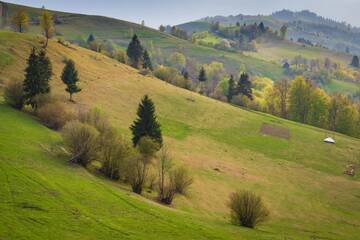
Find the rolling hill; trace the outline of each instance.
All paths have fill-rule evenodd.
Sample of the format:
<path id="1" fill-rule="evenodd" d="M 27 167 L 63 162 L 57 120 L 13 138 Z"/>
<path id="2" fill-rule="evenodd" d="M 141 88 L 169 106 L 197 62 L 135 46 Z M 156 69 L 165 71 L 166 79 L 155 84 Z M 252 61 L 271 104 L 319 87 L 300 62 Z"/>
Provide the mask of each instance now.
<path id="1" fill-rule="evenodd" d="M 283 73 L 280 65 L 271 62 L 265 61 L 237 53 L 231 53 L 217 50 L 192 44 L 189 42 L 141 25 L 120 20 L 101 16 L 94 16 L 79 14 L 55 12 L 54 13 L 60 23 L 55 25 L 58 37 L 63 37 L 67 40 L 76 43 L 81 44 L 85 42 L 90 34 L 94 34 L 97 39 L 102 40 L 107 40 L 112 42 L 123 48 L 126 48 L 134 32 L 138 35 L 145 46 L 153 45 L 155 49 L 160 48 L 166 54 L 170 52 L 178 51 L 183 52 L 190 60 L 192 58 L 201 63 L 208 63 L 212 61 L 217 61 L 222 62 L 228 71 L 233 72 L 238 72 L 240 64 L 244 64 L 251 73 L 268 77 L 272 79 L 277 79 L 282 77 Z M 9 19 L 18 9 L 24 9 L 29 13 L 32 23 L 28 31 L 37 34 L 41 32 L 38 25 L 38 17 L 41 12 L 41 9 L 6 3 L 2 3 L 6 5 L 7 13 L 7 23 L 4 28 L 9 30 Z"/>
<path id="2" fill-rule="evenodd" d="M 109 41 L 119 47 L 126 48 L 133 33 L 136 33 L 147 48 L 152 48 L 156 51 L 161 50 L 163 57 L 174 51 L 183 53 L 188 60 L 192 60 L 201 64 L 205 64 L 214 61 L 223 63 L 225 68 L 229 74 L 237 74 L 242 66 L 245 66 L 247 72 L 254 76 L 261 76 L 269 78 L 274 81 L 288 77 L 284 72 L 282 68 L 283 59 L 290 59 L 296 56 L 300 55 L 310 60 L 315 58 L 322 59 L 327 57 L 346 66 L 350 63 L 352 57 L 350 54 L 340 53 L 317 47 L 304 46 L 289 41 L 285 41 L 281 43 L 271 42 L 258 43 L 258 52 L 235 52 L 223 51 L 209 47 L 201 46 L 175 37 L 141 25 L 107 17 L 68 13 L 54 11 L 57 24 L 55 25 L 57 36 L 80 45 L 84 44 L 90 34 L 94 34 L 97 39 Z M 2 14 L 2 20 L 8 23 L 3 25 L 3 28 L 9 29 L 9 19 L 18 9 L 24 9 L 29 13 L 32 23 L 28 32 L 39 34 L 38 17 L 41 12 L 41 9 L 11 4 L 3 2 L 6 10 L 6 14 Z M 353 82 L 344 82 L 340 80 L 340 83 L 337 82 L 325 87 L 326 90 L 337 91 L 345 93 L 354 93 L 348 89 L 360 89 L 360 85 Z M 191 25 L 197 28 L 205 29 L 209 27 L 209 21 L 192 22 L 189 26 Z M 251 17 L 249 21 L 258 21 Z"/>
<path id="3" fill-rule="evenodd" d="M 147 199 L 131 194 L 127 186 L 105 180 L 80 168 L 69 165 L 66 157 L 61 150 L 63 143 L 58 133 L 49 130 L 42 126 L 31 116 L 0 104 L 0 197 L 0 239 L 144 239 L 304 239 L 357 239 L 360 228 L 360 176 L 350 177 L 342 174 L 349 163 L 358 164 L 360 154 L 360 141 L 343 135 L 288 121 L 264 114 L 245 110 L 207 98 L 186 90 L 175 87 L 152 77 L 142 76 L 134 69 L 94 52 L 73 45 L 66 47 L 54 40 L 48 46 L 48 54 L 53 64 L 52 94 L 72 109 L 100 107 L 123 136 L 130 139 L 129 127 L 135 117 L 137 105 L 143 95 L 148 94 L 154 100 L 167 145 L 177 163 L 189 165 L 196 180 L 188 196 L 176 198 L 172 208 L 166 208 Z M 31 46 L 39 46 L 40 38 L 32 34 L 21 34 L 2 31 L 0 35 L 0 83 L 22 78 Z M 229 214 L 227 206 L 229 194 L 238 189 L 250 189 L 262 195 L 271 213 L 270 220 L 253 230 L 232 226 L 229 222 Z M 69 103 L 60 76 L 66 58 L 73 58 L 79 71 L 83 91 L 75 97 L 77 104 Z M 333 136 L 338 144 L 330 145 L 322 143 L 326 136 Z M 281 129 L 289 133 L 288 137 L 279 137 L 272 129 Z M 263 126 L 270 126 L 270 132 L 263 132 Z"/>
<path id="4" fill-rule="evenodd" d="M 288 29 L 288 38 L 297 41 L 297 39 L 302 38 L 309 40 L 315 44 L 319 44 L 335 51 L 346 52 L 347 49 L 354 54 L 360 54 L 360 28 L 352 26 L 344 22 L 340 22 L 330 19 L 324 18 L 310 11 L 306 10 L 295 12 L 288 10 L 282 10 L 269 15 L 247 15 L 241 14 L 234 16 L 220 16 L 208 17 L 195 21 L 178 25 L 181 28 L 189 32 L 209 31 L 211 22 L 219 22 L 226 25 L 235 25 L 238 21 L 242 24 L 249 24 L 262 22 L 266 25 L 276 30 L 280 29 L 282 25 L 287 25 Z"/>

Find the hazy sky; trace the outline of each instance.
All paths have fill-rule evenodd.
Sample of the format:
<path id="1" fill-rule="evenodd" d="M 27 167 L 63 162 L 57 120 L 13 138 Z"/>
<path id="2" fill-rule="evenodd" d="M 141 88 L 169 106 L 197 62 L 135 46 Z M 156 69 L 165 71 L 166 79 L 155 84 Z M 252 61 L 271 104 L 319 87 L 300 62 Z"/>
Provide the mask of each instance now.
<path id="1" fill-rule="evenodd" d="M 108 16 L 139 23 L 144 19 L 147 26 L 157 27 L 161 24 L 168 24 L 172 25 L 186 22 L 208 16 L 237 14 L 241 13 L 246 14 L 269 14 L 280 9 L 300 10 L 307 9 L 315 12 L 325 17 L 347 22 L 356 26 L 360 26 L 360 0 L 298 0 L 294 1 L 286 0 L 129 0 L 45 0 L 7 0 L 10 2 L 39 7 L 43 5 L 50 9 L 65 11 Z"/>

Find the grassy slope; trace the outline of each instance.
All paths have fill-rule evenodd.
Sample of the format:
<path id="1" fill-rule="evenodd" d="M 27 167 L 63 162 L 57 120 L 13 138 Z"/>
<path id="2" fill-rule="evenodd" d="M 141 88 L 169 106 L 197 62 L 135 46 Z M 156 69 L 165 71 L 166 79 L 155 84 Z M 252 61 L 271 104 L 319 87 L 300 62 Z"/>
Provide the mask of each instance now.
<path id="1" fill-rule="evenodd" d="M 324 49 L 313 47 L 309 47 L 305 48 L 300 45 L 289 42 L 275 43 L 274 42 L 257 44 L 259 49 L 256 53 L 246 52 L 244 54 L 222 51 L 207 47 L 192 44 L 188 42 L 140 25 L 120 20 L 105 17 L 56 12 L 56 15 L 68 17 L 64 23 L 56 26 L 57 32 L 69 40 L 87 39 L 88 35 L 92 32 L 98 39 L 105 39 L 113 41 L 122 47 L 126 47 L 129 41 L 132 33 L 137 33 L 147 46 L 151 41 L 155 48 L 159 47 L 166 53 L 174 51 L 182 51 L 186 54 L 188 58 L 192 58 L 202 63 L 207 63 L 211 61 L 216 61 L 223 62 L 228 71 L 235 73 L 239 71 L 240 65 L 245 65 L 248 72 L 252 74 L 267 77 L 276 80 L 286 77 L 281 67 L 281 62 L 284 58 L 289 59 L 295 56 L 300 55 L 309 59 L 317 58 L 321 59 L 327 57 L 346 65 L 351 61 L 351 56 L 341 53 L 337 53 Z M 352 93 L 347 86 L 351 85 L 352 89 L 358 89 L 360 84 L 351 83 L 337 84 L 335 83 L 325 89 L 331 92 L 336 91 L 347 93 Z M 37 18 L 42 9 L 26 7 L 27 13 L 28 11 L 33 19 Z M 205 28 L 209 23 L 197 22 L 191 22 L 186 26 L 198 28 L 198 27 Z M 24 7 L 19 5 L 9 4 L 9 8 L 10 14 Z M 30 30 L 35 33 L 40 33 L 39 26 L 32 26 Z M 256 17 L 250 21 L 259 22 Z M 266 23 L 271 25 L 271 21 Z"/>
<path id="2" fill-rule="evenodd" d="M 225 239 L 234 237 L 234 229 L 227 226 L 220 228 L 221 224 L 208 220 L 200 219 L 176 210 L 170 210 L 120 190 L 111 183 L 91 175 L 81 168 L 70 166 L 65 162 L 66 158 L 56 151 L 61 141 L 59 135 L 45 128 L 30 117 L 0 104 L 0 119 L 2 123 L 1 127 L 0 148 L 1 152 L 0 159 L 0 206 L 1 214 L 0 239 L 7 239 L 150 239 L 167 239 L 171 235 L 171 239 L 182 239 L 186 238 L 207 239 L 211 238 Z"/>
<path id="3" fill-rule="evenodd" d="M 59 236 L 65 236 L 77 215 L 66 207 L 67 200 L 80 208 L 79 202 L 87 198 L 83 212 L 89 221 L 94 217 L 103 221 L 106 228 L 110 226 L 130 233 L 131 238 L 142 239 L 148 227 L 155 227 L 150 233 L 165 237 L 177 229 L 173 234 L 184 234 L 193 238 L 210 237 L 201 233 L 200 229 L 209 234 L 217 234 L 226 238 L 241 236 L 247 239 L 282 239 L 287 236 L 297 239 L 313 237 L 333 239 L 356 239 L 360 226 L 360 184 L 358 175 L 354 180 L 342 175 L 347 163 L 359 161 L 360 141 L 338 134 L 291 122 L 266 115 L 247 111 L 177 88 L 158 80 L 137 74 L 135 70 L 103 56 L 77 47 L 67 48 L 51 40 L 49 54 L 54 66 L 53 93 L 65 102 L 67 98 L 59 78 L 65 57 L 72 58 L 77 64 L 81 78 L 83 91 L 75 97 L 79 103 L 68 105 L 72 107 L 101 107 L 110 117 L 112 121 L 125 136 L 130 136 L 128 127 L 134 119 L 138 102 L 144 94 L 149 94 L 155 101 L 166 140 L 177 162 L 181 162 L 191 167 L 196 180 L 189 197 L 176 199 L 174 206 L 181 213 L 176 213 L 157 207 L 152 212 L 159 212 L 160 223 L 137 210 L 128 216 L 128 205 L 121 202 L 120 198 L 132 199 L 103 181 L 98 180 L 79 169 L 73 169 L 54 157 L 42 154 L 38 144 L 45 141 L 48 133 L 55 142 L 59 141 L 58 136 L 36 125 L 43 137 L 36 138 L 36 134 L 22 134 L 27 152 L 1 162 L 8 173 L 12 167 L 29 169 L 26 175 L 39 175 L 41 187 L 55 186 L 68 194 L 51 196 L 52 201 L 44 203 L 35 195 L 22 195 L 21 190 L 28 189 L 20 184 L 18 189 L 12 190 L 20 202 L 24 200 L 38 204 L 51 204 L 55 209 L 61 205 L 64 209 L 54 212 L 65 215 L 62 227 L 57 229 Z M 228 211 L 226 205 L 230 192 L 244 188 L 254 190 L 263 196 L 272 213 L 271 219 L 257 230 L 236 229 L 228 225 Z M 33 36 L 1 32 L 0 36 L 1 52 L 13 59 L 12 64 L 6 66 L 1 75 L 3 79 L 22 78 L 26 58 L 34 41 Z M 21 124 L 16 124 L 8 114 L 2 114 L 3 122 L 1 132 L 8 130 L 0 146 L 15 155 L 15 145 L 5 147 L 6 142 L 23 132 Z M 292 137 L 289 141 L 259 134 L 259 128 L 265 122 L 289 128 Z M 11 220 L 24 230 L 28 226 L 36 226 L 34 232 L 28 230 L 27 234 L 34 236 L 39 232 L 46 234 L 45 228 L 15 217 Z M 58 226 L 58 216 L 52 212 L 40 211 L 31 216 L 44 216 L 43 226 Z M 32 188 L 37 181 L 22 178 L 20 173 L 14 172 L 10 182 L 17 187 L 16 180 Z M 74 226 L 74 234 L 81 238 L 97 234 L 97 230 L 81 229 L 82 224 Z M 11 195 L 6 195 L 2 206 L 8 208 L 6 215 L 11 218 L 13 209 Z M 124 223 L 133 218 L 139 218 L 140 233 L 130 230 L 133 225 Z M 153 205 L 137 200 L 131 201 L 133 207 L 148 210 Z M 321 140 L 328 135 L 334 136 L 337 141 L 336 145 L 324 145 Z M 162 223 L 172 216 L 176 216 L 176 220 L 161 230 Z M 72 172 L 75 179 L 81 178 L 79 185 L 74 181 L 65 181 Z M 104 230 L 94 220 L 91 225 L 102 234 Z M 77 194 L 82 188 L 86 189 L 82 200 Z M 50 177 L 49 171 L 55 171 L 59 179 Z M 93 203 L 105 203 L 98 211 Z M 112 214 L 115 205 L 118 211 Z M 219 167 L 220 172 L 212 170 Z M 41 162 L 39 169 L 38 156 Z M 22 233 L 14 230 L 14 234 Z"/>
<path id="4" fill-rule="evenodd" d="M 212 48 L 195 45 L 188 42 L 150 28 L 144 27 L 140 25 L 121 20 L 98 16 L 93 16 L 65 13 L 57 13 L 57 15 L 68 17 L 64 24 L 57 25 L 56 28 L 57 33 L 63 36 L 68 40 L 75 41 L 81 39 L 86 40 L 88 36 L 92 33 L 99 39 L 104 39 L 113 41 L 122 47 L 127 47 L 133 33 L 136 33 L 147 46 L 151 41 L 155 48 L 160 47 L 166 53 L 174 51 L 183 51 L 189 58 L 193 58 L 202 63 L 207 63 L 213 61 L 218 61 L 223 62 L 226 68 L 232 72 L 238 72 L 240 64 L 244 64 L 251 73 L 275 79 L 283 78 L 283 72 L 280 65 L 270 62 L 236 53 L 231 53 L 217 50 Z M 41 9 L 27 7 L 11 4 L 9 4 L 9 15 L 21 8 L 25 8 L 34 19 L 39 13 Z M 39 27 L 31 25 L 30 31 L 34 33 L 40 33 Z"/>

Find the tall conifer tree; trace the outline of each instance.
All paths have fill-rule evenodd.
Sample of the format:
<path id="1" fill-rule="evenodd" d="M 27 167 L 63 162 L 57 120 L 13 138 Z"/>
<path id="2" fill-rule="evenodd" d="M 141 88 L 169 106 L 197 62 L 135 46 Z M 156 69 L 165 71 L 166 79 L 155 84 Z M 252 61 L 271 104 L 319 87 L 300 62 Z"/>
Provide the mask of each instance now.
<path id="1" fill-rule="evenodd" d="M 144 69 L 148 69 L 152 71 L 153 69 L 152 63 L 148 52 L 149 51 L 145 50 L 143 56 L 143 67 Z"/>
<path id="2" fill-rule="evenodd" d="M 137 146 L 139 142 L 142 137 L 149 137 L 156 142 L 161 146 L 163 141 L 160 126 L 156 118 L 155 107 L 153 102 L 146 94 L 141 101 L 138 108 L 137 113 L 137 118 L 134 122 L 130 129 L 133 135 L 132 141 L 134 146 Z"/>
<path id="3" fill-rule="evenodd" d="M 70 97 L 70 101 L 72 101 L 72 95 L 81 91 L 81 90 L 77 85 L 78 80 L 79 82 L 78 74 L 77 70 L 76 70 L 74 61 L 70 60 L 68 60 L 63 70 L 61 78 L 63 82 L 67 85 L 67 88 L 65 90 L 69 93 Z"/>
<path id="4" fill-rule="evenodd" d="M 141 61 L 143 57 L 143 48 L 140 41 L 137 36 L 135 33 L 127 49 L 127 54 L 129 58 L 132 67 L 138 68 L 140 65 Z"/>
<path id="5" fill-rule="evenodd" d="M 359 58 L 358 56 L 353 56 L 351 64 L 351 66 L 358 68 L 360 67 Z"/>
<path id="6" fill-rule="evenodd" d="M 245 73 L 244 73 L 242 74 L 241 75 L 239 81 L 237 85 L 237 94 L 243 95 L 247 97 L 252 100 L 253 99 L 252 92 L 252 86 L 251 82 L 249 78 L 249 75 Z"/>
<path id="7" fill-rule="evenodd" d="M 236 95 L 236 88 L 234 79 L 233 75 L 231 75 L 228 83 L 228 89 L 227 98 L 228 102 L 231 102 L 232 98 Z"/>
<path id="8" fill-rule="evenodd" d="M 26 104 L 30 104 L 34 110 L 37 108 L 36 96 L 40 94 L 46 94 L 50 92 L 49 80 L 51 79 L 52 72 L 52 68 L 51 63 L 44 50 L 41 50 L 40 53 L 37 53 L 35 48 L 33 48 L 27 62 L 28 65 L 25 71 L 24 90 L 24 96 Z"/>
<path id="9" fill-rule="evenodd" d="M 199 82 L 203 82 L 207 81 L 206 72 L 203 66 L 200 70 L 199 77 L 198 78 Z"/>

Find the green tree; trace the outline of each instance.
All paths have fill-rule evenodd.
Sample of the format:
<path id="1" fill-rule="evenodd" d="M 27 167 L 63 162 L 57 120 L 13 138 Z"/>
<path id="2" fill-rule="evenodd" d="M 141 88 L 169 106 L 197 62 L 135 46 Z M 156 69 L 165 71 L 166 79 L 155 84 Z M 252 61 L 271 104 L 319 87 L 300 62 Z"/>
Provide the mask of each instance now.
<path id="1" fill-rule="evenodd" d="M 235 81 L 233 75 L 231 75 L 229 80 L 228 83 L 228 87 L 227 98 L 228 102 L 231 102 L 232 98 L 236 95 L 236 88 Z"/>
<path id="2" fill-rule="evenodd" d="M 282 40 L 285 40 L 287 33 L 288 29 L 286 25 L 283 25 L 280 29 L 280 36 Z"/>
<path id="3" fill-rule="evenodd" d="M 276 82 L 274 85 L 275 95 L 276 93 L 279 102 L 278 103 L 280 112 L 280 116 L 283 118 L 287 118 L 287 114 L 288 106 L 287 108 L 288 103 L 289 93 L 290 86 L 289 81 L 285 79 L 286 80 L 281 80 Z"/>
<path id="4" fill-rule="evenodd" d="M 252 92 L 252 84 L 249 78 L 249 75 L 245 73 L 242 73 L 238 82 L 237 86 L 236 93 L 247 97 L 251 100 L 253 99 Z"/>
<path id="5" fill-rule="evenodd" d="M 329 98 L 328 96 L 322 89 L 318 88 L 314 88 L 311 92 L 310 108 L 309 111 L 308 123 L 314 126 L 325 128 L 328 127 L 328 120 Z"/>
<path id="6" fill-rule="evenodd" d="M 183 69 L 186 65 L 186 58 L 183 53 L 175 52 L 171 54 L 170 55 L 166 60 L 169 65 L 178 69 L 179 70 Z"/>
<path id="7" fill-rule="evenodd" d="M 266 31 L 266 29 L 263 22 L 261 22 L 258 27 L 261 32 L 261 33 L 265 33 Z"/>
<path id="8" fill-rule="evenodd" d="M 39 52 L 38 57 L 39 63 L 40 69 L 39 67 L 40 73 L 40 78 L 42 89 L 43 89 L 45 94 L 50 92 L 50 87 L 49 82 L 52 76 L 52 65 L 50 59 L 47 57 L 45 49 L 41 49 Z"/>
<path id="9" fill-rule="evenodd" d="M 294 79 L 291 85 L 289 101 L 289 111 L 290 117 L 291 119 L 302 123 L 306 123 L 308 119 L 309 112 L 311 99 L 311 88 L 312 86 L 310 82 L 305 80 L 303 77 L 300 76 Z"/>
<path id="10" fill-rule="evenodd" d="M 68 60 L 67 59 L 66 64 L 63 70 L 61 78 L 64 83 L 67 86 L 65 90 L 69 93 L 70 97 L 70 101 L 74 101 L 72 99 L 72 95 L 81 91 L 81 90 L 77 85 L 78 80 L 79 82 L 78 74 L 77 70 L 76 70 L 74 61 L 72 60 Z"/>
<path id="11" fill-rule="evenodd" d="M 358 68 L 360 67 L 359 58 L 358 56 L 353 56 L 351 64 L 351 66 Z"/>
<path id="12" fill-rule="evenodd" d="M 88 36 L 87 43 L 89 45 L 96 40 L 93 34 L 91 34 Z"/>
<path id="13" fill-rule="evenodd" d="M 141 101 L 138 108 L 137 113 L 137 118 L 134 122 L 130 128 L 133 134 L 132 141 L 134 146 L 137 146 L 139 142 L 142 137 L 149 137 L 159 144 L 160 147 L 163 141 L 162 136 L 160 125 L 157 120 L 155 111 L 155 107 L 153 102 L 146 94 Z"/>
<path id="14" fill-rule="evenodd" d="M 199 82 L 206 82 L 207 80 L 206 72 L 204 68 L 205 67 L 201 67 L 198 78 Z"/>
<path id="15" fill-rule="evenodd" d="M 48 11 L 46 10 L 45 9 L 40 17 L 40 25 L 44 35 L 46 39 L 45 46 L 44 45 L 45 49 L 48 45 L 48 40 L 53 37 L 54 31 L 55 31 L 53 23 L 53 15 Z"/>
<path id="16" fill-rule="evenodd" d="M 135 33 L 127 49 L 127 54 L 130 61 L 131 66 L 137 68 L 139 67 L 142 60 L 143 54 L 143 48 L 140 41 Z"/>
<path id="17" fill-rule="evenodd" d="M 357 112 L 355 107 L 347 97 L 341 94 L 334 94 L 331 98 L 329 109 L 329 126 L 330 130 L 333 130 L 342 133 L 354 136 L 355 135 L 356 125 Z"/>
<path id="18" fill-rule="evenodd" d="M 51 79 L 52 72 L 52 68 L 51 63 L 44 50 L 40 51 L 40 53 L 36 52 L 35 48 L 33 48 L 27 62 L 28 65 L 25 71 L 24 90 L 24 96 L 26 104 L 30 104 L 34 110 L 37 108 L 37 103 L 35 97 L 40 94 L 46 94 L 50 92 L 49 80 Z"/>
<path id="19" fill-rule="evenodd" d="M 143 56 L 143 67 L 144 69 L 148 69 L 152 71 L 153 69 L 152 63 L 148 52 L 149 51 L 145 50 Z"/>

